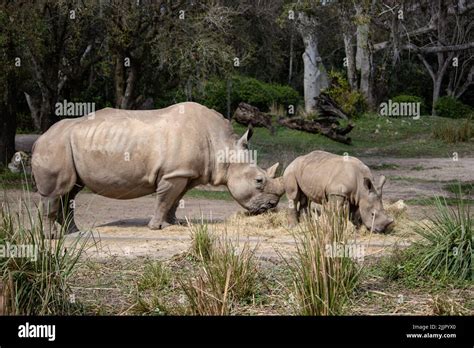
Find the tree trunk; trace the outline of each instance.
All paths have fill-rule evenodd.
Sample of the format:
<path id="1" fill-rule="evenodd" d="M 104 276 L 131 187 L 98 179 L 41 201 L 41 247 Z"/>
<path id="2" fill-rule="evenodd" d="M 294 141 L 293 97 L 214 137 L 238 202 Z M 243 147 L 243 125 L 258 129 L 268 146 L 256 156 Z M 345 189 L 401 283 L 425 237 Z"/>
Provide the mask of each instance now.
<path id="1" fill-rule="evenodd" d="M 134 105 L 133 101 L 135 100 L 133 98 L 137 79 L 138 69 L 134 60 L 128 70 L 128 76 L 127 78 L 125 92 L 122 99 L 121 105 L 121 109 L 132 109 Z"/>
<path id="2" fill-rule="evenodd" d="M 345 50 L 347 66 L 346 65 L 348 80 L 349 84 L 352 90 L 357 90 L 358 80 L 356 72 L 355 61 L 355 54 L 353 44 L 353 39 L 351 33 L 344 32 L 343 35 Z"/>
<path id="3" fill-rule="evenodd" d="M 0 165 L 6 165 L 12 158 L 15 152 L 16 117 L 17 111 L 17 83 L 13 73 L 9 72 L 7 79 L 7 86 L 5 104 L 0 106 Z"/>
<path id="4" fill-rule="evenodd" d="M 318 41 L 316 31 L 315 29 L 316 25 L 315 19 L 303 14 L 299 20 L 298 29 L 304 42 L 305 50 L 302 56 L 303 57 L 304 71 L 304 93 L 305 109 L 307 113 L 315 112 L 316 102 L 315 98 L 318 97 L 322 89 L 328 87 L 328 81 L 327 74 L 318 51 Z"/>
<path id="5" fill-rule="evenodd" d="M 262 113 L 258 108 L 246 103 L 240 102 L 237 109 L 236 109 L 232 118 L 234 120 L 238 123 L 246 126 L 251 125 L 254 127 L 264 127 L 270 130 L 270 131 L 273 136 L 274 130 L 272 123 L 272 119 L 270 115 Z"/>
<path id="6" fill-rule="evenodd" d="M 361 4 L 356 5 L 356 12 L 358 17 L 357 34 L 356 68 L 360 73 L 360 90 L 366 99 L 371 108 L 375 108 L 375 101 L 372 93 L 373 71 L 373 59 L 372 50 L 369 33 L 370 27 L 370 18 Z"/>
<path id="7" fill-rule="evenodd" d="M 288 84 L 291 85 L 292 78 L 293 74 L 293 64 L 294 46 L 294 32 L 293 27 L 291 31 L 290 44 L 289 63 L 288 80 Z"/>
<path id="8" fill-rule="evenodd" d="M 345 6 L 346 4 L 342 2 L 340 10 L 340 18 L 343 35 L 345 54 L 345 63 L 347 71 L 348 81 L 350 86 L 353 91 L 358 90 L 358 78 L 356 68 L 354 44 L 354 26 L 352 16 L 350 12 L 350 9 Z"/>
<path id="9" fill-rule="evenodd" d="M 117 108 L 121 108 L 124 90 L 125 83 L 124 70 L 124 59 L 123 55 L 120 54 L 116 56 L 115 67 L 114 79 L 115 91 L 115 107 Z"/>
<path id="10" fill-rule="evenodd" d="M 350 124 L 345 127 L 340 127 L 337 122 L 338 121 L 328 124 L 325 119 L 309 120 L 296 117 L 292 118 L 283 118 L 278 121 L 279 124 L 285 127 L 292 129 L 303 131 L 314 134 L 321 134 L 335 141 L 346 144 L 351 144 L 351 138 L 346 135 L 352 130 L 354 126 Z"/>

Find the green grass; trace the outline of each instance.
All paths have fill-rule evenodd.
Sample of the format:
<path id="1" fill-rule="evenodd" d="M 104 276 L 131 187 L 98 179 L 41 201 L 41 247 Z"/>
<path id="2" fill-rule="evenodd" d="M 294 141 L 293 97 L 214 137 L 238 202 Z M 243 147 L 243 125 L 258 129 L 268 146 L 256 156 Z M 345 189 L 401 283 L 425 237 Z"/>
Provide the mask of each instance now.
<path id="1" fill-rule="evenodd" d="M 179 279 L 181 289 L 184 293 L 188 303 L 188 313 L 194 315 L 231 315 L 234 307 L 240 303 L 246 301 L 257 292 L 257 285 L 258 273 L 255 253 L 256 249 L 250 247 L 248 242 L 241 244 L 233 241 L 225 235 L 219 238 L 214 237 L 213 233 L 209 231 L 207 223 L 191 226 L 194 236 L 199 235 L 201 248 L 196 249 L 196 243 L 198 239 L 194 238 L 194 246 L 191 250 L 193 254 L 198 254 L 199 269 L 193 278 Z"/>
<path id="2" fill-rule="evenodd" d="M 150 289 L 154 289 L 158 290 L 169 286 L 171 279 L 170 271 L 162 262 L 158 261 L 154 261 L 146 264 L 144 271 L 139 280 L 137 285 L 139 291 L 144 291 Z"/>
<path id="3" fill-rule="evenodd" d="M 296 246 L 296 254 L 290 259 L 286 260 L 293 282 L 293 289 L 291 293 L 295 299 L 293 303 L 294 311 L 300 315 L 337 315 L 342 314 L 352 292 L 358 284 L 360 279 L 361 269 L 352 257 L 360 257 L 364 255 L 351 255 L 345 252 L 339 253 L 338 248 L 342 249 L 348 245 L 349 234 L 351 234 L 347 211 L 328 205 L 324 205 L 319 217 L 311 216 L 305 218 L 300 225 L 299 230 L 294 235 Z M 356 248 L 357 244 L 351 245 Z"/>
<path id="4" fill-rule="evenodd" d="M 23 214 L 11 211 L 7 205 L 2 205 L 0 212 L 0 244 L 21 246 L 28 246 L 33 252 L 27 258 L 16 255 L 0 258 L 0 281 L 3 285 L 3 295 L 6 299 L 5 314 L 18 315 L 57 315 L 78 314 L 82 310 L 80 304 L 76 303 L 74 295 L 70 286 L 70 282 L 78 265 L 80 257 L 85 249 L 88 238 L 79 236 L 67 244 L 64 235 L 68 225 L 61 226 L 58 239 L 54 241 L 48 240 L 43 231 L 43 225 L 41 215 L 36 215 L 28 205 L 21 202 Z"/>
<path id="5" fill-rule="evenodd" d="M 204 190 L 196 189 L 192 189 L 186 193 L 185 197 L 200 199 L 221 200 L 230 201 L 234 200 L 228 191 L 216 191 Z"/>
<path id="6" fill-rule="evenodd" d="M 454 183 L 450 183 L 444 186 L 443 188 L 448 191 L 452 193 L 458 193 L 460 188 L 462 194 L 465 196 L 469 196 L 474 195 L 474 182 L 464 182 L 460 183 L 456 182 Z"/>
<path id="7" fill-rule="evenodd" d="M 280 126 L 276 127 L 274 137 L 267 129 L 259 128 L 254 128 L 255 133 L 252 139 L 250 148 L 258 151 L 258 162 L 265 167 L 279 160 L 285 166 L 296 157 L 315 150 L 323 150 L 342 155 L 346 152 L 353 156 L 389 156 L 401 158 L 420 157 L 446 157 L 451 156 L 453 152 L 457 152 L 460 156 L 474 156 L 474 148 L 470 142 L 463 142 L 455 144 L 446 143 L 439 139 L 434 139 L 432 135 L 433 127 L 454 123 L 459 121 L 433 116 L 422 116 L 418 121 L 410 118 L 383 118 L 379 116 L 369 114 L 354 120 L 355 127 L 349 135 L 352 139 L 352 145 L 346 145 L 331 140 L 323 136 L 288 129 Z M 246 127 L 234 123 L 234 129 L 239 134 L 244 134 Z M 379 129 L 378 133 L 374 132 Z"/>
<path id="8" fill-rule="evenodd" d="M 369 167 L 373 170 L 383 170 L 398 169 L 399 167 L 398 165 L 391 163 L 384 163 L 376 165 L 372 165 Z"/>
<path id="9" fill-rule="evenodd" d="M 438 198 L 436 197 L 421 197 L 417 198 L 414 198 L 406 200 L 404 202 L 409 205 L 430 206 L 436 203 L 436 202 Z M 450 206 L 454 206 L 460 203 L 460 199 L 455 197 L 438 197 L 443 199 L 446 204 Z M 464 204 L 469 205 L 474 205 L 474 201 L 473 199 L 463 198 L 463 200 Z"/>
<path id="10" fill-rule="evenodd" d="M 31 190 L 32 186 L 32 180 L 30 176 L 22 173 L 13 173 L 6 167 L 0 167 L 0 189 L 22 189 L 22 188 L 26 189 Z M 27 183 L 27 185 L 24 184 Z"/>
<path id="11" fill-rule="evenodd" d="M 464 202 L 462 195 L 458 193 L 459 203 L 453 207 L 449 207 L 447 203 L 443 198 L 437 197 L 433 205 L 436 215 L 429 218 L 429 222 L 423 222 L 417 227 L 416 232 L 422 239 L 414 243 L 413 247 L 417 252 L 415 260 L 417 273 L 422 275 L 427 274 L 436 278 L 448 278 L 465 280 L 472 279 L 473 233 L 474 228 L 473 219 L 470 213 L 469 205 Z"/>
<path id="12" fill-rule="evenodd" d="M 377 266 L 388 281 L 402 281 L 405 285 L 415 287 L 420 285 L 438 283 L 439 287 L 444 287 L 455 282 L 465 283 L 473 280 L 472 265 L 473 245 L 473 217 L 470 211 L 470 206 L 457 190 L 457 203 L 452 206 L 442 197 L 435 197 L 430 209 L 434 214 L 419 222 L 415 229 L 419 237 L 411 246 L 403 250 L 396 249 L 392 255 L 381 260 Z"/>

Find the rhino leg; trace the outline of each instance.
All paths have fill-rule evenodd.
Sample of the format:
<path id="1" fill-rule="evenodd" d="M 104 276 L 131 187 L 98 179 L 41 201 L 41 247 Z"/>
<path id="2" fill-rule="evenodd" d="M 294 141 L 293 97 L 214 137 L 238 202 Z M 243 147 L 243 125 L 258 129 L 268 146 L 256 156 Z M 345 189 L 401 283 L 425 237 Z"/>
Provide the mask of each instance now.
<path id="1" fill-rule="evenodd" d="M 302 213 L 308 216 L 309 214 L 309 200 L 307 196 L 302 192 L 300 192 L 299 205 L 298 214 L 300 214 Z"/>
<path id="2" fill-rule="evenodd" d="M 188 178 L 169 178 L 160 180 L 156 190 L 157 194 L 155 206 L 155 213 L 148 225 L 150 229 L 155 230 L 164 228 L 170 224 L 167 220 L 170 218 L 169 213 L 174 216 L 180 198 L 186 191 L 188 180 Z"/>
<path id="3" fill-rule="evenodd" d="M 61 232 L 61 225 L 66 230 L 65 234 L 76 232 L 79 230 L 75 224 L 74 213 L 75 206 L 74 201 L 76 195 L 82 190 L 83 186 L 76 185 L 68 194 L 58 197 L 41 197 L 40 205 L 43 212 L 44 222 L 46 226 L 46 234 L 51 238 L 57 238 Z"/>
<path id="4" fill-rule="evenodd" d="M 299 218 L 298 205 L 301 195 L 303 194 L 298 185 L 294 176 L 295 175 L 288 175 L 288 177 L 284 178 L 284 183 L 285 189 L 289 203 L 288 216 L 288 224 L 290 228 L 296 226 L 298 223 Z"/>
<path id="5" fill-rule="evenodd" d="M 41 196 L 40 201 L 40 207 L 41 213 L 44 232 L 47 238 L 53 238 L 57 237 L 60 231 L 55 223 L 56 222 L 59 209 L 60 205 L 60 201 L 59 197 L 47 197 Z"/>
<path id="6" fill-rule="evenodd" d="M 187 188 L 177 199 L 175 203 L 171 208 L 168 213 L 166 218 L 166 222 L 172 225 L 179 224 L 179 221 L 176 216 L 176 212 L 182 198 L 187 190 Z"/>
<path id="7" fill-rule="evenodd" d="M 83 186 L 76 184 L 70 192 L 62 197 L 61 196 L 60 203 L 60 210 L 57 217 L 57 222 L 61 225 L 65 224 L 67 228 L 66 234 L 74 233 L 79 231 L 79 230 L 75 222 L 75 198 L 78 193 L 83 189 Z"/>

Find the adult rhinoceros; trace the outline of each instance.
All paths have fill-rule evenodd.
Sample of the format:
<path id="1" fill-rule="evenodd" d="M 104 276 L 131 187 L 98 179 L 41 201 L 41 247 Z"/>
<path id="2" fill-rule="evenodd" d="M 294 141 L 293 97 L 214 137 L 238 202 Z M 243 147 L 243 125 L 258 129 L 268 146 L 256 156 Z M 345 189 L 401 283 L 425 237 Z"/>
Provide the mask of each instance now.
<path id="1" fill-rule="evenodd" d="M 73 215 L 73 205 L 69 203 L 84 186 L 102 196 L 118 199 L 131 199 L 157 192 L 154 215 L 148 225 L 152 229 L 159 229 L 176 222 L 175 213 L 179 201 L 188 190 L 200 184 L 226 185 L 234 199 L 242 206 L 253 213 L 260 213 L 276 206 L 283 191 L 282 185 L 274 178 L 278 163 L 265 171 L 252 163 L 246 162 L 231 163 L 222 159 L 222 153 L 248 153 L 247 144 L 252 134 L 251 128 L 239 139 L 233 132 L 230 122 L 215 111 L 196 103 L 188 102 L 157 110 L 135 111 L 106 108 L 89 115 L 74 119 L 65 119 L 55 124 L 35 142 L 32 157 L 32 171 L 49 219 L 61 223 L 72 213 L 72 218 L 67 232 L 77 231 Z"/>

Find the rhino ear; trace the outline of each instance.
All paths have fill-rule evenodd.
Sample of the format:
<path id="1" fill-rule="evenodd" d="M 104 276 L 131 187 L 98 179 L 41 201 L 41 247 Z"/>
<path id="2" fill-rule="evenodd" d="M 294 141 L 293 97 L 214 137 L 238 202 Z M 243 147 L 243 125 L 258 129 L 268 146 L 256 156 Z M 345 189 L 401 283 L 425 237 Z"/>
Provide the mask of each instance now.
<path id="1" fill-rule="evenodd" d="M 238 147 L 246 149 L 248 148 L 248 143 L 253 134 L 253 128 L 250 124 L 247 130 L 242 137 L 238 140 L 237 145 Z"/>
<path id="2" fill-rule="evenodd" d="M 279 164 L 278 162 L 276 163 L 267 169 L 266 170 L 267 175 L 271 178 L 275 178 L 276 172 L 279 166 Z"/>
<path id="3" fill-rule="evenodd" d="M 372 182 L 369 178 L 365 177 L 364 176 L 363 182 L 364 186 L 369 192 L 373 192 L 374 190 L 374 186 Z"/>
<path id="4" fill-rule="evenodd" d="M 379 179 L 378 189 L 381 194 L 383 186 L 384 185 L 386 181 L 386 177 L 383 175 L 381 175 Z"/>

